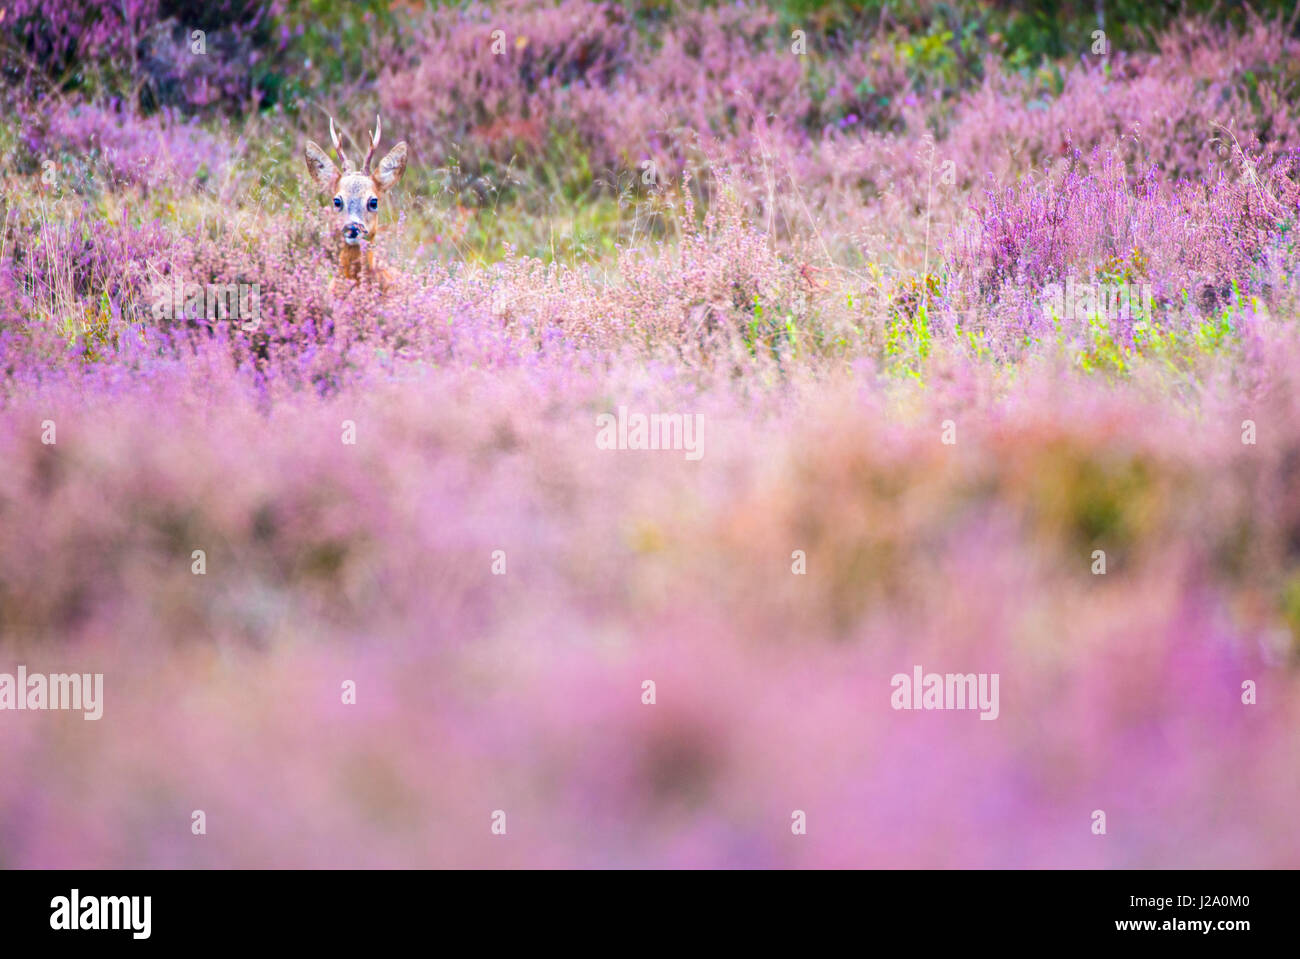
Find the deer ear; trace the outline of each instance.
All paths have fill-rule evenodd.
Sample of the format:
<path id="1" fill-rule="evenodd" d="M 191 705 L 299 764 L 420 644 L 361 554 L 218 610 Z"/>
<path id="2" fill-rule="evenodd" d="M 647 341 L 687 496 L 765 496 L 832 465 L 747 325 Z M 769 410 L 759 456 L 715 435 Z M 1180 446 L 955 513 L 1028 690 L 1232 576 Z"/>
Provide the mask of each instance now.
<path id="1" fill-rule="evenodd" d="M 381 160 L 373 176 L 374 181 L 379 189 L 385 191 L 389 189 L 400 180 L 405 171 L 407 159 L 407 144 L 403 141 L 395 145 L 391 151 Z"/>
<path id="2" fill-rule="evenodd" d="M 305 147 L 304 155 L 309 175 L 325 192 L 333 193 L 341 176 L 334 163 L 320 146 L 313 141 L 308 141 Z"/>

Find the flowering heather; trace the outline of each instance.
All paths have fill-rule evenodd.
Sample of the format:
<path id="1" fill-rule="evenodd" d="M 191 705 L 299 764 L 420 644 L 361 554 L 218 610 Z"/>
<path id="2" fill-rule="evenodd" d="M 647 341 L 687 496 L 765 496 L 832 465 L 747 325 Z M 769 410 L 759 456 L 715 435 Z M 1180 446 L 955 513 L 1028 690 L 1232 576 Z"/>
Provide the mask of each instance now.
<path id="1" fill-rule="evenodd" d="M 172 0 L 62 0 L 54 4 L 28 0 L 7 0 L 4 19 L 0 21 L 0 61 L 9 77 L 19 81 L 19 89 L 48 95 L 62 87 L 85 87 L 95 78 L 109 87 L 128 89 L 142 103 L 200 109 L 218 102 L 243 103 L 261 98 L 248 82 L 256 71 L 251 70 L 264 56 L 257 43 L 265 40 L 270 19 L 283 12 L 283 0 L 209 0 L 200 6 Z"/>
<path id="2" fill-rule="evenodd" d="M 231 145 L 191 121 L 185 121 L 172 112 L 142 118 L 120 109 L 105 108 L 95 104 L 85 103 L 47 115 L 38 113 L 25 118 L 29 126 L 20 146 L 31 156 L 49 158 L 80 193 L 87 194 L 110 188 L 131 185 L 155 189 L 175 181 L 180 188 L 201 188 L 220 181 L 228 165 Z"/>
<path id="3" fill-rule="evenodd" d="M 870 25 L 741 4 L 654 8 L 598 2 L 332 5 L 229 4 L 213 16 L 207 60 L 186 60 L 184 7 L 159 1 L 61 6 L 38 31 L 36 5 L 1 0 L 5 98 L 17 119 L 0 136 L 0 867 L 1300 867 L 1300 248 L 1300 38 L 1295 17 L 1196 18 L 1108 25 L 1110 49 L 1028 60 L 1001 5 L 919 3 Z M 392 282 L 338 287 L 341 240 L 332 198 L 308 179 L 303 147 L 334 123 L 352 160 L 379 112 L 385 151 L 405 139 L 410 163 L 357 250 L 382 252 Z M 10 708 L 5 683 L 21 664 L 27 674 L 103 673 L 103 713 Z M 998 680 L 988 708 L 897 692 L 916 670 Z M 150 61 L 145 37 L 168 37 L 180 52 Z M 510 843 L 490 830 L 504 809 Z"/>

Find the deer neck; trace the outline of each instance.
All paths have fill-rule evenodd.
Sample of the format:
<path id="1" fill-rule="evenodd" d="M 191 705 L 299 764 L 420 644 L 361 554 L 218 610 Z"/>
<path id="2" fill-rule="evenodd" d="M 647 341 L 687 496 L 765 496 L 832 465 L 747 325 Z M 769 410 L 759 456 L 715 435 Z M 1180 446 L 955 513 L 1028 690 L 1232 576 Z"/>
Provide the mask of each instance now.
<path id="1" fill-rule="evenodd" d="M 350 280 L 358 280 L 375 272 L 375 252 L 373 243 L 368 243 L 363 251 L 362 247 L 343 244 L 341 249 L 339 263 L 341 275 Z"/>

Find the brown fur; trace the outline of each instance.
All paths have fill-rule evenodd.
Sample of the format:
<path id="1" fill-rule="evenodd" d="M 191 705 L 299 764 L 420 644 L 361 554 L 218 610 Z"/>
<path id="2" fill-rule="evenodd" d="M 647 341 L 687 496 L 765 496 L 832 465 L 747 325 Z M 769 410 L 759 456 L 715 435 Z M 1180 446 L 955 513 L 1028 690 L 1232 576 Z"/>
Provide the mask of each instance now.
<path id="1" fill-rule="evenodd" d="M 400 141 L 381 161 L 373 172 L 368 168 L 378 142 L 380 129 L 377 124 L 365 162 L 361 170 L 345 169 L 349 166 L 339 147 L 339 156 L 345 168 L 342 172 L 315 141 L 308 141 L 305 148 L 305 160 L 309 174 L 336 207 L 336 222 L 340 239 L 339 274 L 330 284 L 331 295 L 345 291 L 358 283 L 373 282 L 387 289 L 395 278 L 393 272 L 376 259 L 375 245 L 380 231 L 378 202 L 402 177 L 406 166 L 407 144 Z M 376 209 L 370 208 L 373 199 Z"/>

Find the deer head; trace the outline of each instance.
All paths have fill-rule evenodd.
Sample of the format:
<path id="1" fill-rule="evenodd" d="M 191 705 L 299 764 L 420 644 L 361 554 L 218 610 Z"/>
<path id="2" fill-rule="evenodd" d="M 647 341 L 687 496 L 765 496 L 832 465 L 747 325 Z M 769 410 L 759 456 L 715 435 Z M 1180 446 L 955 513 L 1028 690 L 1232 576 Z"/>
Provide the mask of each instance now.
<path id="1" fill-rule="evenodd" d="M 370 138 L 370 145 L 360 169 L 354 169 L 344 154 L 339 135 L 330 117 L 330 135 L 343 167 L 339 169 L 321 147 L 313 141 L 308 141 L 305 148 L 305 159 L 309 174 L 325 193 L 332 196 L 337 226 L 344 244 L 340 261 L 345 274 L 353 278 L 362 268 L 373 269 L 373 251 L 368 251 L 364 261 L 358 255 L 362 241 L 374 241 L 379 229 L 378 216 L 379 202 L 383 195 L 400 180 L 405 170 L 407 157 L 407 144 L 401 141 L 380 160 L 377 167 L 372 172 L 371 164 L 380 139 L 381 125 L 378 116 L 375 129 Z"/>

